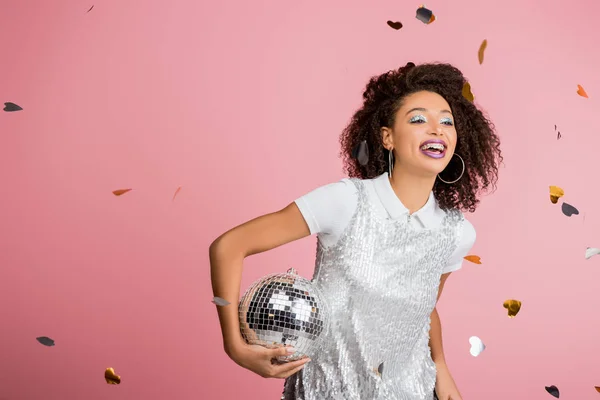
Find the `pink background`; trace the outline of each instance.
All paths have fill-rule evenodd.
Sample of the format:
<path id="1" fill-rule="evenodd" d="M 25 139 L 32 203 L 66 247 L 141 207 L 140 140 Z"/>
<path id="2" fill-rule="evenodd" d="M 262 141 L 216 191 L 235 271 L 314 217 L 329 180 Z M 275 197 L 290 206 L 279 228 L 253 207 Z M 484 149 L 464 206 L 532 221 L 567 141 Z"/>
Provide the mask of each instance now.
<path id="1" fill-rule="evenodd" d="M 562 399 L 599 399 L 593 385 L 600 385 L 598 295 L 600 256 L 584 260 L 585 248 L 600 247 L 600 224 L 598 164 L 600 88 L 597 45 L 600 3 L 576 0 L 550 6 L 540 1 L 429 1 L 438 20 L 427 26 L 414 17 L 419 3 L 392 1 L 240 1 L 35 1 L 4 3 L 0 16 L 1 48 L 0 102 L 17 102 L 25 110 L 13 113 L 0 112 L 0 179 L 2 183 L 0 247 L 0 399 L 57 399 L 279 399 L 283 381 L 262 379 L 231 362 L 224 353 L 209 280 L 208 244 L 223 231 L 258 215 L 276 210 L 312 189 L 343 177 L 338 152 L 338 135 L 358 105 L 367 78 L 408 62 L 449 61 L 462 69 L 471 82 L 477 102 L 491 115 L 502 139 L 505 161 L 498 190 L 470 218 L 479 233 L 473 253 L 482 257 L 483 265 L 468 263 L 449 280 L 440 305 L 447 359 L 465 400 L 550 399 L 543 386 L 558 385 Z M 242 289 L 259 277 L 294 266 L 306 277 L 312 276 L 315 238 L 311 237 L 247 260 Z M 580 209 L 581 215 L 568 218 L 549 200 L 548 185 L 564 187 L 565 201 Z M 518 317 L 509 320 L 501 304 L 510 297 L 524 302 Z M 469 336 L 480 336 L 488 347 L 477 359 L 469 354 Z M 119 386 L 107 385 L 102 374 L 110 366 L 123 378 Z M 477 51 L 483 38 L 489 41 L 483 65 L 478 64 Z M 36 343 L 37 336 L 49 336 L 57 342 L 53 348 Z M 405 26 L 398 32 L 386 26 L 387 19 L 400 20 Z M 590 99 L 576 95 L 577 83 L 585 87 Z M 134 188 L 119 198 L 112 190 Z M 563 136 L 557 142 L 555 123 Z"/>

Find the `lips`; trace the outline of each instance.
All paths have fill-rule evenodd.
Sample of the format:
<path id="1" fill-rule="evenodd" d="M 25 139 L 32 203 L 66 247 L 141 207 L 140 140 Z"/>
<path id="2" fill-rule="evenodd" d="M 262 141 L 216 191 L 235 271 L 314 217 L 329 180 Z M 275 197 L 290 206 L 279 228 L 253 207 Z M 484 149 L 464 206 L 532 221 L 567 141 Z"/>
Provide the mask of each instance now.
<path id="1" fill-rule="evenodd" d="M 425 155 L 429 157 L 439 159 L 444 157 L 446 153 L 447 145 L 443 140 L 435 139 L 425 141 L 420 144 L 420 151 Z"/>

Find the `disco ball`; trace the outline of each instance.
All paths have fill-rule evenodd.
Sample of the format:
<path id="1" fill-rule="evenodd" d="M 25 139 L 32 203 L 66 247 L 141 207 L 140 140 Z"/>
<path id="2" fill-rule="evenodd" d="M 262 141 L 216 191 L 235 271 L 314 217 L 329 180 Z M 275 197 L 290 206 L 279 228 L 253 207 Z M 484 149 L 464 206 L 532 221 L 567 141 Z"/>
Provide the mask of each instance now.
<path id="1" fill-rule="evenodd" d="M 329 315 L 328 309 L 319 290 L 308 280 L 298 275 L 295 269 L 291 268 L 284 274 L 280 273 L 268 275 L 254 282 L 243 295 L 239 304 L 239 316 L 241 333 L 246 342 L 250 344 L 261 345 L 268 348 L 275 348 L 287 345 L 295 348 L 296 352 L 290 355 L 277 357 L 279 362 L 293 361 L 305 357 L 313 357 L 318 352 L 328 325 Z"/>

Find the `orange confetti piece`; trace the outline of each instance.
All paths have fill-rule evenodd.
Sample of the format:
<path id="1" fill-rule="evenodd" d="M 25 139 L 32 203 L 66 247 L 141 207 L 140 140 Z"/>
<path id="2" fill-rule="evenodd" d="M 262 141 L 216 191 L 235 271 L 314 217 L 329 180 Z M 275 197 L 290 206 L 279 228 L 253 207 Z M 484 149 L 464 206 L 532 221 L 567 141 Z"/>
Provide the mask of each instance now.
<path id="1" fill-rule="evenodd" d="M 119 375 L 116 374 L 113 368 L 107 368 L 105 371 L 105 379 L 108 384 L 117 385 L 121 383 L 121 379 Z"/>
<path id="2" fill-rule="evenodd" d="M 478 55 L 479 63 L 482 64 L 484 59 L 484 53 L 487 46 L 487 40 L 483 40 L 483 41 L 480 46 L 478 53 Z"/>
<path id="3" fill-rule="evenodd" d="M 473 102 L 474 100 L 474 96 L 471 90 L 471 87 L 469 83 L 467 82 L 465 82 L 462 89 L 462 93 L 463 97 L 469 101 L 469 102 Z"/>
<path id="4" fill-rule="evenodd" d="M 174 201 L 176 196 L 177 196 L 180 191 L 182 187 L 180 187 L 182 186 L 178 187 L 173 196 L 173 199 L 172 200 Z"/>
<path id="5" fill-rule="evenodd" d="M 588 96 L 586 92 L 582 86 L 581 85 L 577 85 L 578 88 L 577 93 L 578 94 L 583 97 L 588 98 Z"/>
<path id="6" fill-rule="evenodd" d="M 465 256 L 464 259 L 473 263 L 478 264 L 482 264 L 481 259 L 479 256 L 473 255 L 467 255 L 469 256 Z"/>
<path id="7" fill-rule="evenodd" d="M 120 196 L 132 190 L 133 189 L 120 189 L 112 192 L 115 196 Z"/>
<path id="8" fill-rule="evenodd" d="M 507 300 L 503 303 L 503 307 L 508 310 L 508 316 L 509 318 L 513 318 L 517 315 L 520 310 L 521 306 L 521 302 L 517 300 L 509 299 L 511 300 Z"/>
<path id="9" fill-rule="evenodd" d="M 550 186 L 550 199 L 553 204 L 557 203 L 559 198 L 563 196 L 564 196 L 564 190 L 561 188 L 557 186 Z"/>
<path id="10" fill-rule="evenodd" d="M 600 387 L 599 386 L 595 386 L 596 391 L 600 393 Z"/>

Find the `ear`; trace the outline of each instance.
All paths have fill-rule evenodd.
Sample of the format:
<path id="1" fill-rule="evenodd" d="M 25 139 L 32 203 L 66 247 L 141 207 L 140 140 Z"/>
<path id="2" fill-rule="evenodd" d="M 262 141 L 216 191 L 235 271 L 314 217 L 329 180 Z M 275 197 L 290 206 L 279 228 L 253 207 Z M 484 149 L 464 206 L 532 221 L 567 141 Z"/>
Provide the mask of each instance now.
<path id="1" fill-rule="evenodd" d="M 394 147 L 392 131 L 393 130 L 387 127 L 382 127 L 381 130 L 381 136 L 384 147 L 388 150 L 393 149 Z"/>

